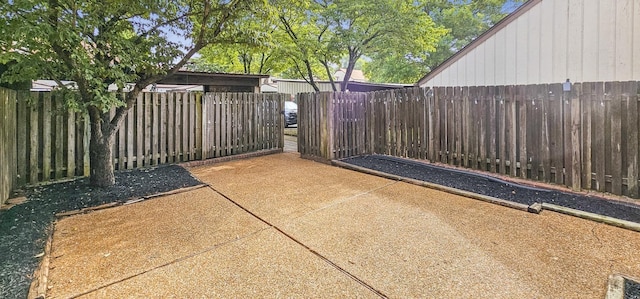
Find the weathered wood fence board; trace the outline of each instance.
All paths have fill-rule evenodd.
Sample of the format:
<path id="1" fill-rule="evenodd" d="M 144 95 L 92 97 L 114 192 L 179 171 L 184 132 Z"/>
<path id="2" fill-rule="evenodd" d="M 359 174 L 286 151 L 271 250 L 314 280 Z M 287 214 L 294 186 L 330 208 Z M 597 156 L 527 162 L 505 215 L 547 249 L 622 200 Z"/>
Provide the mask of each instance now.
<path id="1" fill-rule="evenodd" d="M 252 151 L 284 147 L 280 135 L 283 135 L 284 124 L 280 122 L 282 118 L 280 113 L 286 95 L 278 94 L 247 94 L 229 93 L 219 94 L 205 94 L 202 103 L 202 135 L 194 144 L 204 144 L 204 148 L 201 152 L 204 159 L 240 154 Z M 194 152 L 198 154 L 199 150 Z"/>
<path id="2" fill-rule="evenodd" d="M 382 154 L 426 160 L 567 186 L 575 190 L 584 189 L 601 191 L 638 198 L 639 194 L 640 146 L 638 142 L 640 127 L 639 84 L 635 82 L 574 83 L 570 92 L 563 91 L 562 84 L 519 86 L 467 87 L 391 90 L 368 93 L 324 93 L 299 95 L 299 151 L 304 155 L 330 159 L 338 159 L 364 154 Z M 324 122 L 323 115 L 327 115 L 334 125 Z M 332 148 L 324 152 L 322 146 L 330 143 Z"/>
<path id="3" fill-rule="evenodd" d="M 115 136 L 113 154 L 115 170 L 140 168 L 169 163 L 176 163 L 232 155 L 261 150 L 283 148 L 283 119 L 284 99 L 289 95 L 275 94 L 270 95 L 264 94 L 215 93 L 203 95 L 199 93 L 143 93 L 138 98 Z M 0 203 L 7 199 L 10 191 L 17 186 L 57 180 L 64 178 L 89 175 L 89 146 L 90 130 L 88 118 L 83 114 L 70 111 L 62 98 L 58 98 L 47 92 L 17 92 L 0 89 L 0 142 L 0 171 Z"/>
<path id="4" fill-rule="evenodd" d="M 4 88 L 0 88 L 0 207 L 9 197 L 14 187 L 18 182 L 16 173 L 18 164 L 17 155 L 17 146 L 15 138 L 17 130 L 16 124 L 17 120 L 16 105 L 16 92 Z"/>

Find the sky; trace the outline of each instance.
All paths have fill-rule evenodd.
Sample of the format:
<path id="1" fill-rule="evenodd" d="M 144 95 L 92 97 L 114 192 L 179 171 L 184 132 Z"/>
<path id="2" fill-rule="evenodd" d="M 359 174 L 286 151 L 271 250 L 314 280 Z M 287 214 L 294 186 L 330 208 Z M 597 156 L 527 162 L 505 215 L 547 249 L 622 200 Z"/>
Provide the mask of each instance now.
<path id="1" fill-rule="evenodd" d="M 503 6 L 503 12 L 507 13 L 511 13 L 521 5 L 524 3 L 520 3 L 509 0 Z"/>

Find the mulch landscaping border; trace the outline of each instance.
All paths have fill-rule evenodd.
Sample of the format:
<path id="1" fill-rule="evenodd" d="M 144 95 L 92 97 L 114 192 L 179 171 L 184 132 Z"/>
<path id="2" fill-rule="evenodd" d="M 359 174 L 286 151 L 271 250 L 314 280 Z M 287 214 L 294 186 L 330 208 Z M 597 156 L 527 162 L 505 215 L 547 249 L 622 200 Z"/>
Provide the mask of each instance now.
<path id="1" fill-rule="evenodd" d="M 605 299 L 640 299 L 640 283 L 638 279 L 622 274 L 613 274 L 609 276 L 606 297 L 605 295 Z"/>
<path id="2" fill-rule="evenodd" d="M 88 186 L 88 178 L 71 179 L 53 183 L 38 184 L 24 189 L 26 199 L 0 210 L 0 251 L 4 253 L 0 255 L 0 298 L 43 298 L 46 293 L 48 250 L 50 250 L 54 221 L 60 218 L 139 202 L 153 198 L 191 191 L 208 186 L 191 175 L 187 168 L 280 153 L 284 150 L 280 148 L 179 164 L 165 165 L 142 169 L 128 170 L 116 172 L 116 185 L 105 189 Z"/>
<path id="3" fill-rule="evenodd" d="M 533 213 L 540 213 L 543 209 L 586 219 L 640 232 L 640 205 L 579 194 L 573 194 L 553 189 L 546 190 L 542 187 L 521 185 L 515 182 L 493 177 L 478 173 L 427 164 L 423 162 L 394 157 L 379 155 L 369 155 L 330 161 L 333 165 L 386 178 L 409 183 L 488 202 Z M 469 190 L 461 190 L 452 184 L 446 185 L 440 184 L 438 180 L 443 181 L 440 177 L 434 180 L 428 176 L 432 173 L 443 174 L 454 181 L 463 181 L 468 184 L 464 187 L 475 186 L 467 181 L 477 180 L 474 184 L 484 186 L 483 194 Z M 500 188 L 514 191 L 506 197 L 503 189 L 496 197 L 488 194 Z M 598 213 L 598 208 L 593 206 L 598 204 L 603 206 L 602 213 Z M 526 198 L 528 194 L 536 198 Z M 580 199 L 586 202 L 586 204 L 580 203 Z"/>
<path id="4" fill-rule="evenodd" d="M 88 185 L 88 178 L 81 178 L 70 181 L 28 187 L 22 192 L 28 200 L 4 210 L 0 211 L 0 268 L 0 298 L 27 298 L 32 280 L 40 273 L 35 273 L 46 255 L 47 242 L 53 230 L 53 222 L 60 217 L 102 209 L 125 204 L 137 200 L 155 197 L 157 193 L 166 194 L 182 189 L 203 186 L 201 182 L 194 177 L 183 167 L 176 165 L 165 165 L 157 167 L 116 172 L 116 185 L 108 188 L 97 188 Z M 34 287 L 41 289 L 45 283 L 38 281 Z"/>

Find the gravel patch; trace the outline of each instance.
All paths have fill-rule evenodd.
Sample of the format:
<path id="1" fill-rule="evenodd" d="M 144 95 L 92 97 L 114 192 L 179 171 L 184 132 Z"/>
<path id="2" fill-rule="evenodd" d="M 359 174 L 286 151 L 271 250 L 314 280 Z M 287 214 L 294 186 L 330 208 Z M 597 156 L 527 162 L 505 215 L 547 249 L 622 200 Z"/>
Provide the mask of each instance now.
<path id="1" fill-rule="evenodd" d="M 116 185 L 108 188 L 100 188 L 89 186 L 87 178 L 67 182 L 35 187 L 24 190 L 27 201 L 8 210 L 0 211 L 0 298 L 26 298 L 33 274 L 40 261 L 52 222 L 55 220 L 55 214 L 135 198 L 202 184 L 185 169 L 176 165 L 169 165 L 154 168 L 126 171 L 116 173 Z"/>
<path id="2" fill-rule="evenodd" d="M 625 279 L 625 284 L 624 288 L 625 292 L 624 293 L 624 299 L 640 299 L 640 283 L 636 281 L 628 279 Z"/>
<path id="3" fill-rule="evenodd" d="M 462 171 L 449 169 L 405 159 L 380 155 L 370 155 L 348 158 L 340 161 L 354 165 L 374 170 L 463 190 L 527 205 L 538 203 L 548 203 L 579 210 L 607 216 L 624 220 L 640 223 L 640 205 L 609 200 L 599 197 L 568 193 L 559 191 L 521 185 L 491 177 Z"/>

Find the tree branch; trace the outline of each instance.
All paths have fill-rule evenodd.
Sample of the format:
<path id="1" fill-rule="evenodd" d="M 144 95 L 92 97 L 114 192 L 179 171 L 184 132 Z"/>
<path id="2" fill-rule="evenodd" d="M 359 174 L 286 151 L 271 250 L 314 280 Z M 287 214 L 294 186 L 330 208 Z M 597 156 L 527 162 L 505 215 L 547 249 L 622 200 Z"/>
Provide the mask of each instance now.
<path id="1" fill-rule="evenodd" d="M 85 78 L 77 73 L 77 69 L 75 64 L 71 57 L 71 53 L 60 45 L 58 40 L 49 33 L 48 38 L 52 48 L 58 57 L 62 60 L 65 65 L 72 73 L 71 77 L 76 81 L 82 100 L 85 101 L 90 98 L 91 93 L 88 89 L 87 82 Z M 52 28 L 52 31 L 58 32 L 58 21 L 59 15 L 58 11 L 60 8 L 58 0 L 49 0 L 49 9 L 48 21 Z"/>
<path id="2" fill-rule="evenodd" d="M 134 85 L 133 90 L 128 93 L 126 99 L 126 106 L 122 106 L 116 109 L 116 113 L 110 124 L 110 134 L 113 134 L 121 124 L 127 112 L 133 105 L 139 93 L 147 86 L 176 73 L 188 62 L 190 58 L 208 44 L 204 39 L 208 22 L 212 15 L 210 4 L 207 0 L 202 16 L 200 30 L 193 48 L 186 53 L 178 63 L 177 63 L 164 74 L 152 75 L 147 77 L 141 76 L 141 80 Z M 216 37 L 220 35 L 225 23 L 229 20 L 239 4 L 243 0 L 239 0 L 228 3 L 222 16 L 218 20 L 214 31 L 211 36 Z"/>

